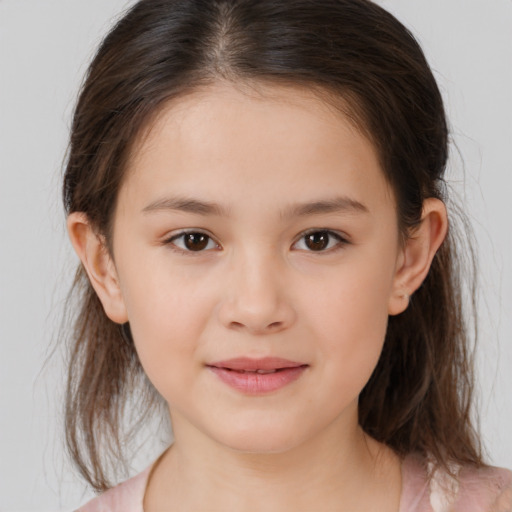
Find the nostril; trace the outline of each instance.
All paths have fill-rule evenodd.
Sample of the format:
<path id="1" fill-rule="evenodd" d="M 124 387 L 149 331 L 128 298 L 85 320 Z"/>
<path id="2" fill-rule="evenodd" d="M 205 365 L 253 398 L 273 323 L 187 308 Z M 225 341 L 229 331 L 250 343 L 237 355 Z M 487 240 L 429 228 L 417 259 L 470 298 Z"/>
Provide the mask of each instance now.
<path id="1" fill-rule="evenodd" d="M 274 322 L 269 324 L 261 329 L 254 329 L 262 332 L 279 329 L 283 326 L 283 322 L 279 321 L 278 322 Z M 230 323 L 230 327 L 238 330 L 248 328 L 246 327 L 251 327 L 243 323 L 234 321 Z"/>

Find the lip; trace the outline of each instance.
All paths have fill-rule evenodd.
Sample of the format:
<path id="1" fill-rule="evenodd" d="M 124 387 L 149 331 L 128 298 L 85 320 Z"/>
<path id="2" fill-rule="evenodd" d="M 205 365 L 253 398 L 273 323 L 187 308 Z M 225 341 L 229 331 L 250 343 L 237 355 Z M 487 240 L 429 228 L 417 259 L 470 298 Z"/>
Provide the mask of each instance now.
<path id="1" fill-rule="evenodd" d="M 273 357 L 269 357 L 256 359 L 252 358 L 242 357 L 206 364 L 207 368 L 219 377 L 221 381 L 233 388 L 246 394 L 255 395 L 269 393 L 280 389 L 290 384 L 299 378 L 309 366 L 304 363 Z"/>

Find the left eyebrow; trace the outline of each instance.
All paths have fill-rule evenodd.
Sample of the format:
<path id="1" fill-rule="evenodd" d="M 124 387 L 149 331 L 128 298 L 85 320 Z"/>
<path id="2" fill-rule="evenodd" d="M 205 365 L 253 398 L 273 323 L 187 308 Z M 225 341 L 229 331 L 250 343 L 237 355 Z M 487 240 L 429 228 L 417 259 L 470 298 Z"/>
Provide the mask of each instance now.
<path id="1" fill-rule="evenodd" d="M 332 213 L 369 213 L 369 209 L 362 203 L 356 200 L 346 197 L 337 197 L 332 199 L 309 202 L 293 205 L 281 212 L 281 218 L 302 217 L 312 215 Z"/>

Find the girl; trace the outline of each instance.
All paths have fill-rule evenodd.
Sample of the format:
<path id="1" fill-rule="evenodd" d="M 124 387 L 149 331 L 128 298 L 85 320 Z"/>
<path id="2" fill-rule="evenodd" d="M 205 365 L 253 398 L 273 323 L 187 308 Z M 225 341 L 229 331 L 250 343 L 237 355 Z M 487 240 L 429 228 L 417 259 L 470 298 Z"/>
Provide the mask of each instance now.
<path id="1" fill-rule="evenodd" d="M 459 258 L 447 212 L 443 177 L 447 156 L 447 127 L 440 93 L 418 43 L 394 17 L 368 0 L 140 0 L 105 38 L 90 68 L 75 113 L 63 190 L 70 237 L 82 263 L 74 284 L 80 302 L 70 363 L 67 403 L 67 442 L 79 470 L 97 491 L 106 491 L 80 511 L 310 510 L 419 512 L 512 510 L 512 473 L 485 465 L 471 420 L 472 372 L 462 305 Z M 159 399 L 166 404 L 175 441 L 146 471 L 116 487 L 111 485 L 106 471 L 123 449 L 122 420 L 139 406 L 142 419 Z"/>

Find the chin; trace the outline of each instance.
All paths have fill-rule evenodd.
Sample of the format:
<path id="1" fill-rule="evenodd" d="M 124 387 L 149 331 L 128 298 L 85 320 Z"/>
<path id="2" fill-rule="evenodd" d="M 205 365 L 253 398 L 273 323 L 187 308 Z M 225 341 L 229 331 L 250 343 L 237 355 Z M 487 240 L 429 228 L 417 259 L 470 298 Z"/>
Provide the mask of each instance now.
<path id="1" fill-rule="evenodd" d="M 287 426 L 282 423 L 278 424 L 270 424 L 266 422 L 263 426 L 261 423 L 253 423 L 249 425 L 229 425 L 229 428 L 211 435 L 221 444 L 232 450 L 242 453 L 253 454 L 277 454 L 286 452 L 298 446 L 307 439 L 307 435 L 301 436 L 301 432 L 297 427 L 297 423 Z"/>

